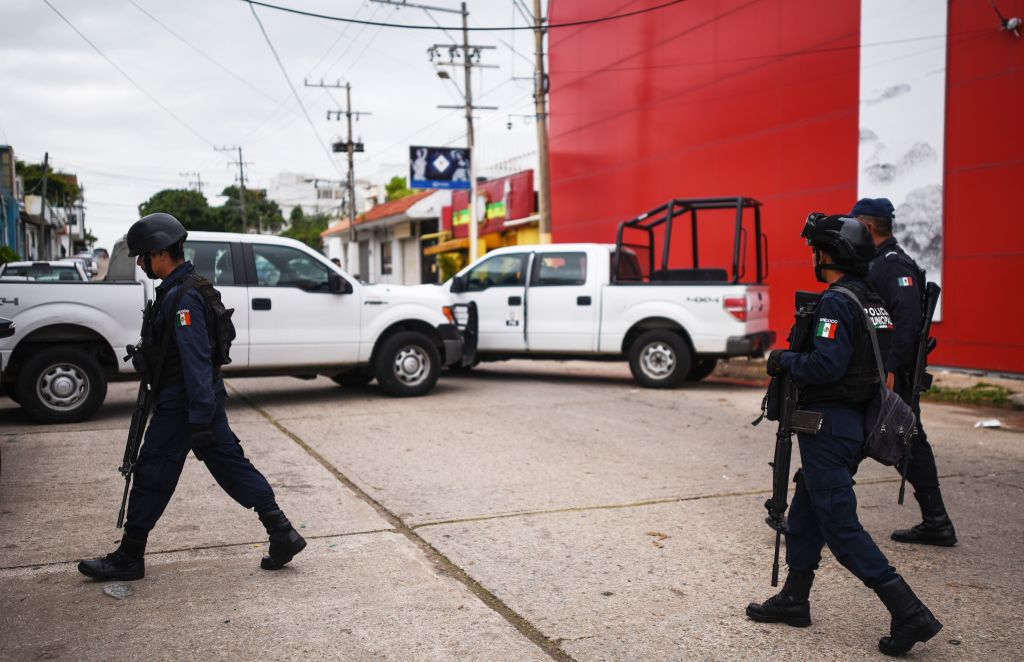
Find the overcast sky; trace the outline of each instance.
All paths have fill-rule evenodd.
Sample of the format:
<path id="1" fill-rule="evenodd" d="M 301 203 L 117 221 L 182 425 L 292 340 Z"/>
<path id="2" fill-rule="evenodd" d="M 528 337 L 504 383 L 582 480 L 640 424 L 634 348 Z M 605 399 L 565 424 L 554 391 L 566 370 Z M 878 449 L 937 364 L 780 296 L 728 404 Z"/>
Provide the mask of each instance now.
<path id="1" fill-rule="evenodd" d="M 351 82 L 354 109 L 373 113 L 354 124 L 354 133 L 366 143 L 366 153 L 356 160 L 356 176 L 379 182 L 406 173 L 409 144 L 464 145 L 465 121 L 461 111 L 437 109 L 437 105 L 463 103 L 453 83 L 438 78 L 426 52 L 430 45 L 462 38 L 457 32 L 399 30 L 325 21 L 260 8 L 256 9 L 323 142 L 302 115 L 247 3 L 235 0 L 49 0 L 54 7 L 147 92 L 180 119 L 180 123 L 128 81 L 41 0 L 1 0 L 0 11 L 0 143 L 12 145 L 18 159 L 39 162 L 48 150 L 53 167 L 76 173 L 85 189 L 87 227 L 100 239 L 96 245 L 109 248 L 137 217 L 137 205 L 162 188 L 186 188 L 185 172 L 200 172 L 207 199 L 218 205 L 217 193 L 233 183 L 238 170 L 211 146 L 243 146 L 249 186 L 263 188 L 281 171 L 344 179 L 345 159 L 328 157 L 324 144 L 343 135 L 345 122 L 326 121 L 326 111 L 344 103 L 344 92 L 303 88 L 303 79 Z M 484 170 L 504 160 L 535 153 L 535 127 L 519 116 L 507 130 L 509 114 L 532 114 L 532 82 L 512 78 L 532 76 L 533 37 L 531 31 L 471 33 L 471 43 L 497 46 L 482 59 L 500 68 L 477 70 L 473 82 L 475 103 L 500 107 L 498 111 L 478 111 L 477 129 L 478 163 Z M 399 8 L 366 0 L 281 0 L 280 4 L 319 13 L 395 23 L 459 25 L 458 14 Z M 470 26 L 526 25 L 510 0 L 469 0 Z M 458 8 L 458 0 L 431 0 L 422 4 Z"/>

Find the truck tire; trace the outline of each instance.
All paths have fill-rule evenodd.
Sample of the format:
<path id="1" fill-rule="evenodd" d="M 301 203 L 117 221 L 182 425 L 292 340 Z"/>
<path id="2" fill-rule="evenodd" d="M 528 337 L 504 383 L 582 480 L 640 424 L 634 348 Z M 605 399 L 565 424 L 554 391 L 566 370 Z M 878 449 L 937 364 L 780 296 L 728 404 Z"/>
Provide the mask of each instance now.
<path id="1" fill-rule="evenodd" d="M 691 352 L 686 342 L 680 335 L 665 329 L 654 329 L 644 333 L 635 340 L 629 349 L 629 365 L 634 378 L 640 385 L 649 388 L 673 388 L 684 382 L 691 370 L 692 358 Z"/>
<path id="2" fill-rule="evenodd" d="M 355 369 L 346 371 L 333 376 L 330 379 L 340 386 L 347 387 L 362 387 L 367 385 L 374 379 L 374 375 L 366 369 Z"/>
<path id="3" fill-rule="evenodd" d="M 92 417 L 102 404 L 106 396 L 107 384 L 99 363 L 85 351 L 76 348 L 55 346 L 43 349 L 20 366 L 16 388 L 19 403 L 32 420 L 41 423 L 68 423 L 84 421 Z"/>
<path id="4" fill-rule="evenodd" d="M 377 354 L 375 366 L 375 375 L 382 390 L 392 396 L 403 397 L 417 396 L 425 394 L 433 388 L 438 378 L 441 366 L 440 353 L 432 340 L 420 332 L 412 331 L 402 331 L 389 336 L 383 340 Z"/>
<path id="5" fill-rule="evenodd" d="M 712 359 L 700 359 L 693 362 L 691 369 L 685 380 L 693 382 L 702 380 L 711 374 L 717 365 L 718 359 L 710 358 Z"/>

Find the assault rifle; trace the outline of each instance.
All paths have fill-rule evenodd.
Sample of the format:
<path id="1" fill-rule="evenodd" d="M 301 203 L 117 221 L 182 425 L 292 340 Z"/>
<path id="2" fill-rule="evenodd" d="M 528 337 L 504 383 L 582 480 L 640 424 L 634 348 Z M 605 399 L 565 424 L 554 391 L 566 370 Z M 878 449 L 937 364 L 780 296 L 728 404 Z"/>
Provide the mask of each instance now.
<path id="1" fill-rule="evenodd" d="M 125 479 L 124 491 L 117 519 L 117 528 L 122 528 L 133 474 L 138 458 L 148 418 L 152 409 L 154 390 L 158 384 L 170 333 L 165 333 L 158 363 L 155 367 L 147 365 L 143 353 L 142 346 L 151 335 L 150 331 L 155 307 L 153 300 L 148 300 L 143 313 L 142 340 L 139 344 L 126 346 L 125 362 L 131 361 L 140 375 L 140 381 L 135 408 L 132 417 L 122 463 L 118 470 Z"/>
<path id="2" fill-rule="evenodd" d="M 930 389 L 933 380 L 932 375 L 926 372 L 928 355 L 936 347 L 936 339 L 930 336 L 930 329 L 941 291 L 941 287 L 933 282 L 927 282 L 922 306 L 923 310 L 923 317 L 922 326 L 918 336 L 914 363 L 909 381 L 910 391 L 906 395 L 908 404 L 920 421 L 920 394 Z M 901 506 L 904 502 L 906 477 L 912 457 L 910 453 L 910 440 L 918 431 L 916 427 L 909 438 L 905 458 L 901 467 L 901 479 L 898 502 Z"/>
<path id="3" fill-rule="evenodd" d="M 764 503 L 768 513 L 765 521 L 776 533 L 771 582 L 773 587 L 778 585 L 781 538 L 786 529 L 785 514 L 788 507 L 792 444 L 792 435 L 798 431 L 817 432 L 821 424 L 820 415 L 813 412 L 796 412 L 797 390 L 793 378 L 787 372 L 773 379 L 765 398 L 762 417 L 778 421 L 774 458 L 770 465 L 773 470 L 773 495 Z M 821 294 L 797 291 L 795 295 L 795 321 L 788 338 L 790 350 L 797 350 L 803 345 L 811 330 L 815 309 Z M 798 413 L 815 420 L 794 422 L 794 413 Z M 760 418 L 753 425 L 760 423 Z"/>

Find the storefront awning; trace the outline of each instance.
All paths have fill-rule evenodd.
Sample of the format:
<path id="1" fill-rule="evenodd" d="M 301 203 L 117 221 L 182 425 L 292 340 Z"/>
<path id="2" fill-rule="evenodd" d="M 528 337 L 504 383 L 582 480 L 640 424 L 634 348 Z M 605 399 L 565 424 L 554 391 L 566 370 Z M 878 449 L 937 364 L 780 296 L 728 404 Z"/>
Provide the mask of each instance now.
<path id="1" fill-rule="evenodd" d="M 468 238 L 459 238 L 446 241 L 440 243 L 423 249 L 423 255 L 427 256 L 436 255 L 442 253 L 460 250 L 468 250 L 469 246 L 469 242 Z"/>

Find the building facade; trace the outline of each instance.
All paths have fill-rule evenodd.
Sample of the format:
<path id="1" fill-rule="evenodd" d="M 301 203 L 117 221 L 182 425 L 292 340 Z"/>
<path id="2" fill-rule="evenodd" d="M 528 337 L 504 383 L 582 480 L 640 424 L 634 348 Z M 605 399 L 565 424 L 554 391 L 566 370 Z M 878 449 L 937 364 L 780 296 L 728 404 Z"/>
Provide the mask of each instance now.
<path id="1" fill-rule="evenodd" d="M 783 339 L 791 321 L 793 291 L 819 288 L 809 268 L 808 250 L 798 235 L 808 212 L 846 213 L 858 197 L 891 197 L 896 205 L 896 236 L 944 287 L 932 364 L 1024 373 L 1024 338 L 1004 330 L 1018 326 L 1024 312 L 1003 293 L 1024 265 L 1024 226 L 1013 194 L 1024 178 L 1024 41 L 1005 31 L 989 3 L 936 0 L 763 0 L 752 2 L 690 0 L 626 18 L 551 31 L 549 49 L 552 228 L 555 241 L 614 241 L 617 223 L 673 198 L 743 195 L 761 200 L 767 237 L 772 326 Z M 550 0 L 550 22 L 556 24 L 624 12 L 618 0 L 596 0 L 586 3 Z M 1004 15 L 1021 16 L 1024 2 L 999 2 Z M 629 10 L 658 5 L 657 0 L 629 4 Z"/>
<path id="2" fill-rule="evenodd" d="M 426 190 L 378 205 L 358 217 L 354 233 L 350 231 L 348 220 L 344 219 L 331 226 L 321 234 L 326 255 L 330 258 L 339 260 L 347 271 L 366 282 L 410 285 L 436 282 L 434 260 L 423 256 L 424 236 L 429 242 L 437 235 L 442 208 L 450 202 L 450 192 Z"/>
<path id="3" fill-rule="evenodd" d="M 345 181 L 336 179 L 320 178 L 310 175 L 285 172 L 275 175 L 267 189 L 267 198 L 279 204 L 287 224 L 291 211 L 296 207 L 300 207 L 305 215 L 327 214 L 336 218 L 345 216 L 348 196 Z M 356 180 L 356 211 L 361 214 L 373 207 L 377 203 L 378 187 L 365 180 Z"/>

